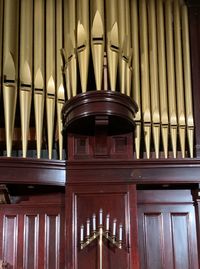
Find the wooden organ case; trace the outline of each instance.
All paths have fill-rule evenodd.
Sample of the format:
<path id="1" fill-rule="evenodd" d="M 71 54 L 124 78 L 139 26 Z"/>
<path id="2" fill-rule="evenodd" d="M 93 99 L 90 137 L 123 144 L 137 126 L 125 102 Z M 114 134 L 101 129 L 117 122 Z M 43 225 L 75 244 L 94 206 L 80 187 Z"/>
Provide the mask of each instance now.
<path id="1" fill-rule="evenodd" d="M 197 0 L 19 0 L 0 0 L 0 189 L 0 268 L 25 269 L 140 269 L 200 269 L 200 123 L 199 117 L 200 97 L 200 4 Z"/>

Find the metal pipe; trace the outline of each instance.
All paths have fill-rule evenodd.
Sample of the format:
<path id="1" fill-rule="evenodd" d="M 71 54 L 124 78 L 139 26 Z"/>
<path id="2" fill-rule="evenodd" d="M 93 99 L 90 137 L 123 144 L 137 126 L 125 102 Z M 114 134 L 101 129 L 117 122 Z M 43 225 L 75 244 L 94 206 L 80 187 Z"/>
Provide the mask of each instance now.
<path id="1" fill-rule="evenodd" d="M 167 69 L 168 97 L 169 101 L 170 99 L 169 111 L 170 127 L 171 139 L 173 154 L 174 158 L 176 158 L 177 152 L 177 123 L 176 102 L 175 81 L 174 59 L 174 50 L 173 35 L 172 20 L 173 22 L 172 15 L 172 5 L 171 0 L 166 0 L 165 3 L 165 15 L 166 35 L 166 42 L 167 62 Z"/>
<path id="2" fill-rule="evenodd" d="M 184 74 L 185 92 L 186 108 L 186 112 L 187 132 L 189 148 L 190 156 L 192 159 L 193 157 L 194 131 L 193 107 L 192 96 L 191 75 L 190 51 L 189 39 L 188 18 L 188 13 L 187 6 L 183 5 L 181 10 L 182 26 L 182 40 L 183 48 Z"/>
<path id="3" fill-rule="evenodd" d="M 145 146 L 146 150 L 147 158 L 150 158 L 150 153 L 151 131 L 151 122 L 150 101 L 150 97 L 149 70 L 149 66 L 148 45 L 148 38 L 147 17 L 147 11 L 146 0 L 140 0 L 139 3 L 139 7 L 140 29 L 140 44 L 141 66 L 141 79 L 142 101 L 142 110 L 143 116 L 144 132 Z"/>
<path id="4" fill-rule="evenodd" d="M 42 140 L 43 128 L 44 106 L 44 94 L 45 96 L 44 89 L 44 1 L 39 0 L 35 0 L 34 3 L 34 106 L 35 120 L 36 136 L 37 158 L 41 158 Z"/>

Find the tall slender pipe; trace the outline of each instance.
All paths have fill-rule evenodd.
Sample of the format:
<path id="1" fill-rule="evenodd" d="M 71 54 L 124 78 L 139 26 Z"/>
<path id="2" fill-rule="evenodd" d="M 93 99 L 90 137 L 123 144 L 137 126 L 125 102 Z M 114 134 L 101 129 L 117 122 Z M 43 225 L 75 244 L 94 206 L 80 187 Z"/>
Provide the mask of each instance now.
<path id="1" fill-rule="evenodd" d="M 155 0 L 149 0 L 148 3 L 148 14 L 149 36 L 149 47 L 150 77 L 151 99 L 151 110 L 152 116 L 153 130 L 154 146 L 155 150 L 156 158 L 159 158 L 160 132 L 160 109 L 159 111 L 160 106 L 159 101 L 158 80 L 158 63 L 157 46 L 157 42 L 156 21 L 156 9 Z"/>
<path id="2" fill-rule="evenodd" d="M 62 63 L 62 59 L 60 53 L 60 51 L 63 46 L 63 40 L 62 35 L 63 31 L 62 24 L 63 26 L 62 20 L 63 22 L 62 9 L 62 0 L 57 0 L 56 3 L 56 85 L 57 95 L 56 93 L 57 99 L 57 124 L 58 134 L 59 154 L 59 159 L 62 160 L 63 158 L 63 140 L 62 131 L 63 127 L 61 113 L 62 108 L 65 101 L 65 97 L 63 84 L 62 79 L 62 73 L 61 69 Z"/>
<path id="3" fill-rule="evenodd" d="M 163 145 L 165 159 L 166 158 L 168 157 L 168 132 L 169 128 L 168 126 L 169 122 L 168 115 L 168 111 L 167 90 L 167 84 L 166 67 L 165 36 L 164 21 L 163 0 L 158 0 L 157 3 L 157 13 L 156 11 L 157 17 L 157 26 L 158 48 L 158 57 L 159 87 L 160 104 L 161 122 L 162 141 Z"/>
<path id="4" fill-rule="evenodd" d="M 102 86 L 103 68 L 104 57 L 105 43 L 105 36 L 104 15 L 104 1 L 102 0 L 94 0 L 90 2 L 91 20 L 91 41 L 92 55 L 94 71 L 96 84 L 96 88 L 98 91 L 101 90 Z"/>
<path id="5" fill-rule="evenodd" d="M 7 156 L 10 157 L 12 149 L 12 142 L 14 126 L 15 115 L 16 109 L 17 91 L 18 69 L 18 64 L 19 58 L 18 54 L 19 40 L 18 34 L 19 26 L 19 0 L 8 0 L 4 2 L 4 32 L 3 49 L 4 53 L 3 66 L 3 74 L 4 78 L 3 85 L 3 96 L 4 106 L 5 124 L 6 142 Z"/>
<path id="6" fill-rule="evenodd" d="M 151 128 L 151 122 L 150 101 L 150 97 L 149 70 L 149 66 L 148 45 L 148 38 L 147 17 L 147 11 L 146 0 L 141 0 L 139 1 L 139 5 L 140 29 L 140 45 L 141 67 L 141 78 L 142 100 L 142 107 L 144 130 L 144 135 L 145 143 L 147 158 L 150 158 Z"/>
<path id="7" fill-rule="evenodd" d="M 185 113 L 184 95 L 183 80 L 183 71 L 182 52 L 181 31 L 181 27 L 180 8 L 180 4 L 179 0 L 174 0 L 174 30 L 175 50 L 175 59 L 176 77 L 176 81 L 177 101 L 178 121 L 179 127 L 179 137 L 182 155 L 183 159 L 185 156 L 185 134 L 186 130 Z"/>
<path id="8" fill-rule="evenodd" d="M 192 96 L 191 75 L 191 71 L 190 66 L 191 68 L 190 57 L 189 37 L 188 20 L 188 13 L 187 6 L 183 4 L 181 12 L 182 16 L 182 38 L 183 50 L 184 70 L 184 74 L 185 90 L 186 110 L 187 133 L 189 147 L 190 157 L 193 158 L 193 154 L 194 134 L 194 129 L 193 108 Z"/>
<path id="9" fill-rule="evenodd" d="M 44 86 L 44 16 L 44 1 L 39 0 L 35 0 L 34 3 L 34 106 L 35 120 L 36 136 L 37 158 L 41 157 L 42 142 L 43 128 L 44 106 L 45 87 Z"/>
<path id="10" fill-rule="evenodd" d="M 110 85 L 111 91 L 115 91 L 116 90 L 117 70 L 118 66 L 119 46 L 119 41 L 118 20 L 118 9 L 117 0 L 112 0 L 110 1 L 106 1 L 106 24 L 107 44 L 107 50 L 108 66 Z"/>
<path id="11" fill-rule="evenodd" d="M 54 135 L 54 128 L 55 106 L 55 0 L 47 0 L 46 3 L 46 103 L 47 121 L 48 143 L 48 153 L 49 159 L 52 159 L 52 154 Z"/>
<path id="12" fill-rule="evenodd" d="M 171 0 L 166 0 L 165 3 L 165 15 L 166 35 L 166 42 L 167 62 L 167 73 L 168 93 L 168 99 L 170 100 L 169 111 L 170 129 L 171 137 L 171 141 L 174 159 L 177 155 L 177 123 L 176 102 L 175 81 L 174 59 L 174 44 L 173 40 L 172 15 L 172 4 Z"/>
<path id="13" fill-rule="evenodd" d="M 29 129 L 30 115 L 31 110 L 32 88 L 32 66 L 33 32 L 33 0 L 21 0 L 21 20 L 20 43 L 20 102 L 21 122 L 22 144 L 22 149 L 23 157 L 26 157 L 27 153 L 27 149 Z"/>
<path id="14" fill-rule="evenodd" d="M 132 79 L 132 96 L 133 100 L 135 100 L 138 106 L 138 111 L 136 114 L 135 120 L 136 124 L 135 144 L 136 158 L 138 159 L 140 158 L 140 154 L 141 134 L 141 97 L 140 86 L 141 88 L 140 81 L 140 71 L 139 67 L 140 63 L 139 58 L 139 37 L 138 16 L 138 1 L 136 0 L 131 0 L 131 23 L 132 29 L 131 33 L 133 48 L 133 58 L 132 67 L 133 69 L 132 74 L 133 72 Z"/>
<path id="15" fill-rule="evenodd" d="M 87 0 L 81 0 L 78 2 L 77 9 L 77 49 L 79 65 L 81 84 L 82 92 L 86 92 L 87 88 L 88 75 L 89 61 L 90 50 L 89 35 L 89 1 Z"/>

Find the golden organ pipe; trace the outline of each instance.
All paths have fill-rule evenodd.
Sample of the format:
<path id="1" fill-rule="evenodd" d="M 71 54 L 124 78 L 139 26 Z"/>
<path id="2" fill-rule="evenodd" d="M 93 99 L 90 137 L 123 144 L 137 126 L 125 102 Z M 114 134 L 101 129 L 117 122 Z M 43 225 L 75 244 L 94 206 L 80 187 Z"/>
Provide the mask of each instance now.
<path id="1" fill-rule="evenodd" d="M 77 11 L 77 50 L 79 65 L 82 92 L 86 92 L 87 88 L 88 73 L 89 63 L 89 54 L 90 50 L 89 35 L 89 1 L 87 0 L 80 0 L 79 2 L 78 0 Z"/>
<path id="2" fill-rule="evenodd" d="M 188 18 L 188 13 L 187 6 L 183 4 L 182 9 L 182 38 L 183 50 L 184 70 L 184 74 L 185 90 L 186 110 L 187 133 L 189 147 L 190 157 L 193 158 L 193 153 L 194 133 L 194 125 L 193 112 L 192 91 L 191 80 L 191 76 L 190 65 L 191 67 L 190 60 L 190 56 L 189 39 Z"/>
<path id="3" fill-rule="evenodd" d="M 150 77 L 151 99 L 151 112 L 152 114 L 153 132 L 154 143 L 156 158 L 159 158 L 159 154 L 160 134 L 160 120 L 159 101 L 158 80 L 158 70 L 157 43 L 156 22 L 156 13 L 155 0 L 149 0 L 148 3 L 148 14 L 149 36 L 149 51 L 150 73 Z"/>
<path id="4" fill-rule="evenodd" d="M 133 67 L 132 76 L 132 96 L 133 100 L 135 100 L 138 106 L 138 111 L 136 114 L 135 120 L 136 124 L 135 137 L 135 144 L 136 158 L 139 159 L 140 157 L 140 153 L 141 133 L 141 101 L 140 84 L 140 80 L 139 59 L 139 40 L 138 15 L 138 11 L 137 0 L 131 0 L 131 22 L 132 30 L 131 34 L 133 47 L 133 56 L 132 69 Z"/>
<path id="5" fill-rule="evenodd" d="M 3 66 L 3 77 L 4 75 L 3 90 L 4 111 L 5 117 L 5 124 L 6 142 L 7 156 L 10 157 L 12 149 L 12 140 L 14 127 L 15 113 L 16 109 L 17 91 L 18 68 L 18 40 L 19 18 L 19 0 L 7 0 L 4 4 L 4 30 L 3 49 L 4 53 Z"/>
<path id="6" fill-rule="evenodd" d="M 166 30 L 166 42 L 167 62 L 167 75 L 168 81 L 167 79 L 168 85 L 168 98 L 170 101 L 169 110 L 170 130 L 171 135 L 171 139 L 173 154 L 174 158 L 176 158 L 177 150 L 177 124 L 176 103 L 175 81 L 174 58 L 174 49 L 173 38 L 172 17 L 172 5 L 171 0 L 166 0 L 165 3 L 165 16 L 166 22 L 165 20 Z"/>
<path id="7" fill-rule="evenodd" d="M 125 4 L 124 0 L 118 0 L 118 8 L 119 34 L 120 53 L 119 60 L 119 67 L 120 85 L 120 89 L 121 93 L 125 93 L 126 89 L 126 67 L 128 59 L 127 60 L 128 46 L 128 39 L 126 33 L 126 2 Z"/>
<path id="8" fill-rule="evenodd" d="M 33 0 L 21 0 L 21 15 L 20 48 L 20 102 L 21 122 L 22 144 L 22 149 L 23 157 L 26 157 L 27 151 L 28 138 L 29 128 L 30 117 L 32 93 L 32 47 L 33 25 Z"/>
<path id="9" fill-rule="evenodd" d="M 182 54 L 181 33 L 181 27 L 180 8 L 180 4 L 179 0 L 174 0 L 174 25 L 175 55 L 175 59 L 176 65 L 175 63 L 176 71 L 176 81 L 177 101 L 178 118 L 179 128 L 179 136 L 181 148 L 182 156 L 184 159 L 185 155 L 185 124 L 186 126 L 185 119 L 185 110 L 184 99 L 183 78 L 183 73 Z"/>
<path id="10" fill-rule="evenodd" d="M 127 56 L 126 70 L 125 75 L 126 73 L 126 93 L 129 97 L 130 96 L 131 90 L 131 81 L 132 69 L 131 65 L 132 57 L 131 38 L 130 23 L 130 2 L 131 1 L 127 0 L 125 2 L 125 8 L 126 6 L 125 13 L 126 28 L 127 44 L 127 53 L 126 58 Z"/>
<path id="11" fill-rule="evenodd" d="M 111 91 L 115 91 L 116 89 L 117 72 L 118 64 L 119 46 L 119 42 L 118 21 L 118 9 L 117 1 L 119 0 L 109 0 L 111 1 L 106 1 L 106 23 L 107 43 L 107 50 L 108 68 L 109 76 Z"/>
<path id="12" fill-rule="evenodd" d="M 157 27 L 158 47 L 158 58 L 159 76 L 159 80 L 160 100 L 161 124 L 162 138 L 164 153 L 164 157 L 167 158 L 168 154 L 168 126 L 169 122 L 168 117 L 168 111 L 167 92 L 167 88 L 166 67 L 166 61 L 165 46 L 164 25 L 163 1 L 164 0 L 158 0 L 157 3 Z"/>
<path id="13" fill-rule="evenodd" d="M 149 67 L 148 46 L 148 42 L 147 21 L 147 13 L 146 0 L 140 0 L 139 2 L 139 6 L 140 28 L 140 43 L 141 65 L 141 78 L 142 100 L 142 109 L 144 125 L 144 135 L 145 143 L 147 158 L 150 158 L 151 126 L 151 120 L 150 103 L 150 99 L 149 78 Z"/>
<path id="14" fill-rule="evenodd" d="M 62 134 L 63 126 L 62 122 L 61 113 L 64 103 L 65 103 L 64 90 L 63 84 L 60 84 L 60 85 L 57 91 L 57 113 L 58 129 L 59 146 L 59 159 L 62 160 L 63 158 L 62 154 L 63 150 L 63 141 Z"/>
<path id="15" fill-rule="evenodd" d="M 67 60 L 65 49 L 62 48 L 60 51 L 62 60 L 62 67 L 61 65 L 63 80 L 65 84 L 66 89 L 66 93 L 67 99 L 70 99 L 72 96 L 70 81 L 69 74 L 69 69 L 68 65 Z"/>
<path id="16" fill-rule="evenodd" d="M 76 2 L 75 0 L 71 0 L 71 1 L 64 2 L 66 6 L 65 8 L 66 12 L 65 16 L 69 19 L 65 21 L 66 25 L 67 32 L 65 32 L 67 37 L 66 38 L 65 42 L 67 58 L 67 63 L 69 70 L 70 86 L 71 84 L 72 94 L 74 96 L 76 96 L 77 92 L 77 66 L 76 47 L 76 40 L 75 36 L 76 28 Z"/>
<path id="17" fill-rule="evenodd" d="M 102 84 L 103 69 L 104 55 L 105 40 L 104 13 L 104 1 L 102 0 L 94 0 L 90 3 L 91 15 L 91 42 L 92 54 L 94 70 L 96 84 L 96 88 L 98 91 L 101 90 Z"/>
<path id="18" fill-rule="evenodd" d="M 34 3 L 34 104 L 35 120 L 36 134 L 37 158 L 41 157 L 42 140 L 43 126 L 44 104 L 44 1 L 39 0 L 35 0 Z"/>
<path id="19" fill-rule="evenodd" d="M 46 102 L 47 122 L 48 144 L 48 151 L 49 159 L 52 159 L 53 137 L 54 139 L 54 127 L 55 105 L 55 0 L 47 0 L 46 5 Z"/>
<path id="20" fill-rule="evenodd" d="M 57 0 L 56 3 L 56 80 L 57 100 L 57 122 L 58 134 L 59 154 L 59 159 L 62 160 L 63 158 L 62 153 L 63 155 L 63 140 L 62 131 L 63 127 L 61 115 L 61 110 L 63 105 L 65 101 L 64 93 L 64 89 L 62 79 L 62 73 L 61 69 L 62 63 L 62 59 L 60 54 L 60 50 L 63 46 L 62 37 L 62 0 Z"/>

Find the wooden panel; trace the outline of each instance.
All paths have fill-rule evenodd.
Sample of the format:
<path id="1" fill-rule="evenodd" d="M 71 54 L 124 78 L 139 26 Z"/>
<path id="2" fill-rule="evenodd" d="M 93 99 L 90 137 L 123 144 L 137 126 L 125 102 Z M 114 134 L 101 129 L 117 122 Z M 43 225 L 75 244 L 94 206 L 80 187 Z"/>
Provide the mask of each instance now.
<path id="1" fill-rule="evenodd" d="M 2 247 L 3 251 L 2 255 L 2 259 L 8 263 L 13 268 L 17 268 L 17 252 L 18 232 L 18 215 L 13 215 L 5 214 L 3 218 L 4 219 L 3 223 L 3 227 L 1 227 L 3 230 L 3 238 Z"/>
<path id="2" fill-rule="evenodd" d="M 2 258 L 9 263 L 9 268 L 16 269 L 22 268 L 25 269 L 38 269 L 42 268 L 51 269 L 64 269 L 64 243 L 65 239 L 64 234 L 64 216 L 63 199 L 60 199 L 60 195 L 55 194 L 53 195 L 40 195 L 33 198 L 26 196 L 23 201 L 18 204 L 5 205 L 1 205 L 0 212 L 0 259 Z M 47 196 L 48 199 L 44 198 Z"/>
<path id="3" fill-rule="evenodd" d="M 98 185 L 76 186 L 68 186 L 67 191 L 66 211 L 68 216 L 66 224 L 67 230 L 66 232 L 68 236 L 66 253 L 67 267 L 71 269 L 99 268 L 99 254 L 98 241 L 93 242 L 90 246 L 82 250 L 80 248 L 80 228 L 83 223 L 86 226 L 87 217 L 91 219 L 94 212 L 97 216 L 97 227 L 98 229 L 99 217 L 99 210 L 103 208 L 103 222 L 105 226 L 106 215 L 110 213 L 110 227 L 112 227 L 113 219 L 117 218 L 117 232 L 120 223 L 123 223 L 123 249 L 121 250 L 113 247 L 105 241 L 103 245 L 103 269 L 114 268 L 126 269 L 129 268 L 138 269 L 137 244 L 136 212 L 136 195 L 134 186 L 120 185 L 117 186 L 113 185 Z M 134 228 L 134 230 L 130 232 L 130 222 Z"/>
<path id="4" fill-rule="evenodd" d="M 174 267 L 178 269 L 187 269 L 192 268 L 190 265 L 190 255 L 189 246 L 188 244 L 190 240 L 189 241 L 188 229 L 189 225 L 188 220 L 189 222 L 189 216 L 186 212 L 186 214 L 177 214 L 177 213 L 171 215 L 172 229 L 173 247 L 174 259 Z"/>
<path id="5" fill-rule="evenodd" d="M 157 268 L 168 269 L 194 269 L 198 268 L 197 241 L 194 207 L 190 190 L 156 190 L 148 191 L 143 190 L 138 192 L 138 212 L 139 234 L 139 241 L 140 261 L 141 269 L 153 269 Z"/>
<path id="6" fill-rule="evenodd" d="M 25 215 L 24 218 L 24 249 L 23 268 L 26 269 L 34 269 L 38 268 L 38 250 L 39 230 L 39 215 Z"/>
<path id="7" fill-rule="evenodd" d="M 144 217 L 145 243 L 146 255 L 145 260 L 142 260 L 143 265 L 143 268 L 151 268 L 158 269 L 163 268 L 163 255 L 162 251 L 163 247 L 163 243 L 162 224 L 162 215 L 158 213 L 151 213 L 149 214 L 145 214 Z M 157 236 L 155 237 L 156 232 Z"/>
<path id="8" fill-rule="evenodd" d="M 59 267 L 60 249 L 60 216 L 58 215 L 46 215 L 45 218 L 45 251 L 46 249 L 45 258 L 45 268 L 48 269 L 57 269 L 61 267 Z"/>

